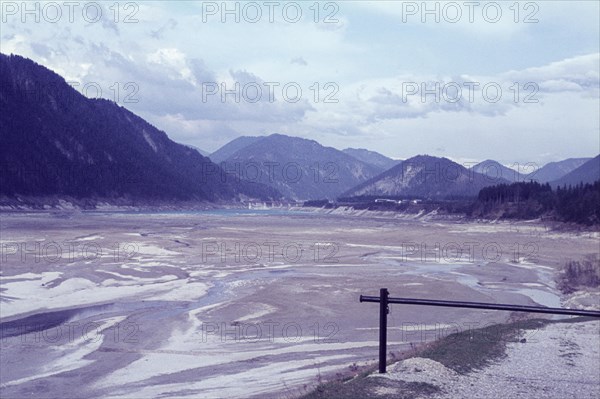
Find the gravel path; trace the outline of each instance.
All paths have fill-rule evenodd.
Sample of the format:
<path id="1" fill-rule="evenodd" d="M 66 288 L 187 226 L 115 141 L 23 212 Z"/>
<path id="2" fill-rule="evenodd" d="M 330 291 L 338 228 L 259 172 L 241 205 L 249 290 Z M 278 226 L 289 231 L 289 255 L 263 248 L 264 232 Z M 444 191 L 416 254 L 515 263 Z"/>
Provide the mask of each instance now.
<path id="1" fill-rule="evenodd" d="M 386 378 L 411 382 L 425 382 L 438 386 L 443 391 L 432 398 L 554 398 L 558 399 L 577 398 L 600 398 L 600 321 L 581 323 L 550 324 L 537 332 L 527 334 L 527 341 L 507 344 L 506 356 L 488 367 L 464 375 L 460 375 L 433 360 L 420 358 L 407 359 L 392 366 Z"/>

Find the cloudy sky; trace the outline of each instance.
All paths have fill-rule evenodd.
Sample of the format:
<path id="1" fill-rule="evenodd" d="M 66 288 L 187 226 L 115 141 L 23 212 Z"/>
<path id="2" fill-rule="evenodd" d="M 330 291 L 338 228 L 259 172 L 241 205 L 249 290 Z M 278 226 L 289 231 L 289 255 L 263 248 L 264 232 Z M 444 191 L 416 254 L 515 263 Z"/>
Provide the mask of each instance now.
<path id="1" fill-rule="evenodd" d="M 569 157 L 594 156 L 600 152 L 600 62 L 599 1 L 459 2 L 348 1 L 328 2 L 202 2 L 190 1 L 82 2 L 66 7 L 63 2 L 29 2 L 25 11 L 22 2 L 2 1 L 1 52 L 26 56 L 64 76 L 80 93 L 112 99 L 166 131 L 173 139 L 211 152 L 239 135 L 264 135 L 276 132 L 314 139 L 335 148 L 357 147 L 371 149 L 398 159 L 423 153 L 466 161 L 493 158 L 506 164 L 532 162 L 543 163 Z"/>

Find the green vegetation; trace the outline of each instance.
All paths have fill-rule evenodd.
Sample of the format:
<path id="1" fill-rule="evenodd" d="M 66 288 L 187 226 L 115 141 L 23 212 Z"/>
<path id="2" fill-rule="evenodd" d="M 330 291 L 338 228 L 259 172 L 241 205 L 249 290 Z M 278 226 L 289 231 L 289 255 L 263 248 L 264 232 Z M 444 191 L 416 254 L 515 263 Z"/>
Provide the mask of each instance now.
<path id="1" fill-rule="evenodd" d="M 585 317 L 575 317 L 561 320 L 535 319 L 526 319 L 504 324 L 499 324 L 449 335 L 437 341 L 408 352 L 393 355 L 387 364 L 391 364 L 411 357 L 422 357 L 434 360 L 459 373 L 464 374 L 476 369 L 480 369 L 491 363 L 505 356 L 506 345 L 511 342 L 527 343 L 527 336 L 535 336 L 535 331 L 553 323 L 575 323 L 591 320 Z M 335 380 L 323 383 L 320 379 L 313 391 L 301 397 L 301 399 L 372 398 L 413 398 L 419 396 L 426 396 L 439 391 L 438 387 L 424 383 L 410 383 L 381 378 L 370 378 L 369 375 L 377 372 L 377 365 L 358 370 L 350 367 L 352 373 L 338 374 Z"/>
<path id="2" fill-rule="evenodd" d="M 571 260 L 566 263 L 563 268 L 557 279 L 557 287 L 564 293 L 568 294 L 586 288 L 595 288 L 600 286 L 600 258 L 595 254 L 593 255 L 589 255 L 580 261 L 575 261 Z"/>
<path id="3" fill-rule="evenodd" d="M 576 186 L 557 187 L 554 191 L 549 184 L 540 184 L 536 182 L 504 184 L 484 188 L 479 192 L 478 199 L 474 205 L 472 214 L 476 216 L 483 216 L 494 215 L 498 217 L 522 219 L 544 217 L 560 221 L 588 225 L 595 225 L 600 224 L 600 180 L 592 184 L 585 184 L 581 183 Z"/>
<path id="4" fill-rule="evenodd" d="M 508 324 L 500 324 L 488 326 L 480 329 L 475 329 L 450 335 L 436 342 L 422 351 L 418 356 L 434 360 L 459 373 L 464 374 L 476 369 L 481 369 L 494 361 L 504 356 L 506 344 L 520 339 L 520 333 L 524 330 L 533 330 L 543 327 L 549 321 L 541 319 L 532 319 L 519 321 Z"/>
<path id="5" fill-rule="evenodd" d="M 435 211 L 439 214 L 456 215 L 464 215 L 468 217 L 490 219 L 532 219 L 541 218 L 548 221 L 555 221 L 588 226 L 600 226 L 600 182 L 552 188 L 549 183 L 543 184 L 531 181 L 485 187 L 479 191 L 477 198 L 469 197 L 448 196 L 443 199 L 432 199 L 424 197 L 383 195 L 379 196 L 361 196 L 345 198 L 338 198 L 336 202 L 320 201 L 307 201 L 304 206 L 311 206 L 332 208 L 341 207 L 350 207 L 359 210 L 404 212 L 413 214 Z"/>
<path id="6" fill-rule="evenodd" d="M 383 397 L 391 399 L 405 399 L 414 398 L 420 395 L 430 395 L 440 390 L 431 384 L 423 383 L 397 381 L 381 378 L 368 378 L 369 373 L 364 373 L 351 380 L 343 381 L 341 380 L 319 385 L 313 392 L 301 397 L 303 399 L 380 399 Z"/>

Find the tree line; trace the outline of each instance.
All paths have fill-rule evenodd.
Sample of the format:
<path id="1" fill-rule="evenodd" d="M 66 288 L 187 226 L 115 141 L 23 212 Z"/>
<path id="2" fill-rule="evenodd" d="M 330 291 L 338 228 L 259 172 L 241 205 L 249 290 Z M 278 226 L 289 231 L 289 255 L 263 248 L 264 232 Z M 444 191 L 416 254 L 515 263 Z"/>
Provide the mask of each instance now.
<path id="1" fill-rule="evenodd" d="M 516 218 L 526 218 L 549 217 L 557 220 L 588 225 L 600 224 L 600 180 L 592 183 L 564 186 L 553 189 L 548 183 L 542 184 L 535 182 L 520 182 L 509 184 L 502 184 L 483 188 L 479 193 L 473 209 L 474 214 L 480 216 L 488 216 L 494 213 L 501 217 Z"/>

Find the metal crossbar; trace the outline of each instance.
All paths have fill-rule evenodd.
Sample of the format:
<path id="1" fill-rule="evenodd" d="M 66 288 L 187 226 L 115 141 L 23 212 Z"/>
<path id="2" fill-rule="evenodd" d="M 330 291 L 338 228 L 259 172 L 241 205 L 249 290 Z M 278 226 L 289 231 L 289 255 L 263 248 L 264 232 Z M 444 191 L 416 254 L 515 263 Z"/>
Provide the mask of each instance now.
<path id="1" fill-rule="evenodd" d="M 380 296 L 368 296 L 360 295 L 360 302 L 365 302 L 380 303 L 379 348 L 379 373 L 386 373 L 387 330 L 387 315 L 389 311 L 389 304 L 401 304 L 446 307 L 465 308 L 491 310 L 499 310 L 521 312 L 582 316 L 595 317 L 600 318 L 600 311 L 595 311 L 572 309 L 504 304 L 499 304 L 476 302 L 452 301 L 409 298 L 399 298 L 389 297 L 389 292 L 386 288 L 380 289 Z"/>

